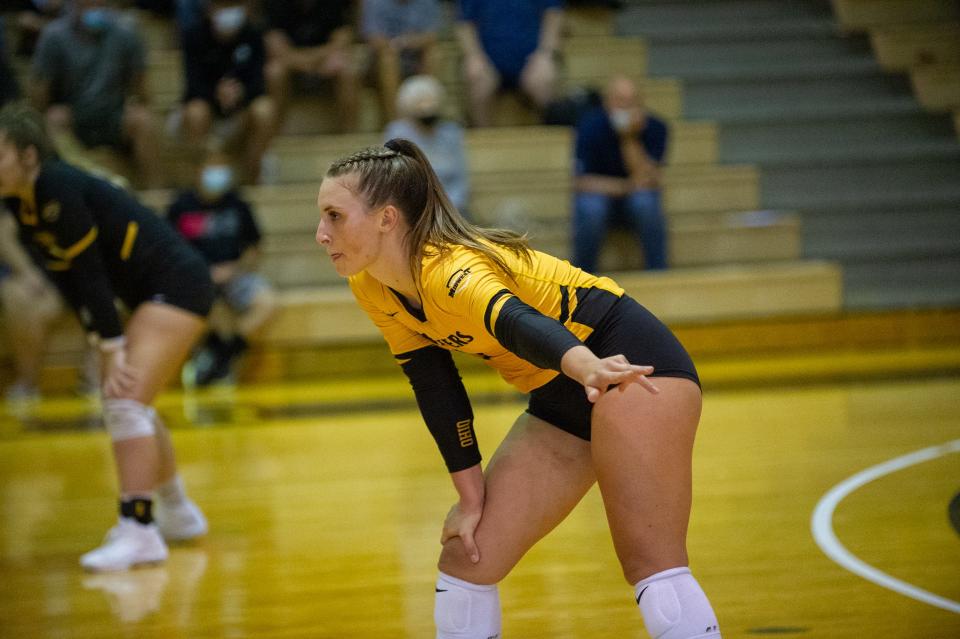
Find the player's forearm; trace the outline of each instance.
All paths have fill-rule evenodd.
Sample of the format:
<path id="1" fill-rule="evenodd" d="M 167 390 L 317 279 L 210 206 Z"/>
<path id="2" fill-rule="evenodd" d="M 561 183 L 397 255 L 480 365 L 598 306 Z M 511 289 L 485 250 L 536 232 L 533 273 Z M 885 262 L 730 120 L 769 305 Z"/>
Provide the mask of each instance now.
<path id="1" fill-rule="evenodd" d="M 461 508 L 466 511 L 482 509 L 485 497 L 485 485 L 480 463 L 463 470 L 451 473 L 451 478 L 459 497 Z"/>

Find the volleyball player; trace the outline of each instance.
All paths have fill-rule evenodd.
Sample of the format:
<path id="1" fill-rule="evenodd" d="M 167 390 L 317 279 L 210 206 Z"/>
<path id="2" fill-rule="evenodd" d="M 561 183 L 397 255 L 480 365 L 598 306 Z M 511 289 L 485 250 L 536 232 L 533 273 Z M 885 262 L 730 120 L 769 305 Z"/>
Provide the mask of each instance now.
<path id="1" fill-rule="evenodd" d="M 44 257 L 46 269 L 101 352 L 103 420 L 112 441 L 119 478 L 121 516 L 100 547 L 81 556 L 82 567 L 94 571 L 124 570 L 135 565 L 162 562 L 168 555 L 165 539 L 188 539 L 205 533 L 208 525 L 202 513 L 186 495 L 176 469 L 171 439 L 150 403 L 177 371 L 204 328 L 214 292 L 206 264 L 165 222 L 123 190 L 58 160 L 38 114 L 25 106 L 9 105 L 0 112 L 0 194 L 20 225 L 22 237 L 36 244 Z M 115 302 L 118 298 L 131 311 L 124 329 Z"/>
<path id="2" fill-rule="evenodd" d="M 523 238 L 509 231 L 481 229 L 466 222 L 450 203 L 423 153 L 412 142 L 395 139 L 333 163 L 317 195 L 320 218 L 316 238 L 341 276 L 347 277 L 356 299 L 384 335 L 395 358 L 409 378 L 426 425 L 434 436 L 460 498 L 444 521 L 435 604 L 437 638 L 487 639 L 500 637 L 501 623 L 497 585 L 535 543 L 564 519 L 595 481 L 599 483 L 615 548 L 651 636 L 661 639 L 721 636 L 709 600 L 689 570 L 685 541 L 691 501 L 691 459 L 702 396 L 693 362 L 669 330 L 610 279 L 593 276 L 551 256 L 530 249 Z M 531 399 L 483 471 L 470 402 L 449 351 L 455 350 L 479 356 Z"/>

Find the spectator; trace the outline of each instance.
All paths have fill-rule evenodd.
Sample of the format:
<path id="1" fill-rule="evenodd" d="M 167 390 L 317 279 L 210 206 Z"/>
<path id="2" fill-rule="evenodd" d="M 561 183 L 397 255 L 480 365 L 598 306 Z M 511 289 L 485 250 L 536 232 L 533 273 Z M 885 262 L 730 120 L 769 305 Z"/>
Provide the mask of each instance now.
<path id="1" fill-rule="evenodd" d="M 262 158 L 276 131 L 277 117 L 275 102 L 265 94 L 264 64 L 265 52 L 262 31 L 251 22 L 247 5 L 243 0 L 209 0 L 203 21 L 184 35 L 184 51 L 187 81 L 182 120 L 188 139 L 199 148 L 205 146 L 215 121 L 221 125 L 221 135 L 233 141 L 243 138 L 242 164 L 244 181 L 255 184 L 259 179 Z"/>
<path id="2" fill-rule="evenodd" d="M 647 112 L 633 81 L 623 76 L 611 78 L 606 88 L 603 105 L 586 112 L 577 126 L 575 160 L 575 199 L 573 229 L 574 265 L 593 273 L 610 223 L 625 224 L 638 234 L 648 269 L 664 269 L 667 265 L 667 253 L 665 225 L 661 210 L 661 166 L 666 150 L 668 131 L 664 122 Z"/>
<path id="3" fill-rule="evenodd" d="M 491 122 L 491 108 L 493 99 L 499 88 L 518 89 L 541 110 L 554 98 L 558 74 L 557 64 L 563 19 L 562 0 L 460 0 L 460 16 L 456 31 L 463 55 L 463 68 L 467 89 L 468 107 L 471 123 L 475 126 L 488 126 Z"/>
<path id="4" fill-rule="evenodd" d="M 416 74 L 431 74 L 435 72 L 432 58 L 440 24 L 440 8 L 438 0 L 363 0 L 362 35 L 372 48 L 379 88 L 381 107 L 384 121 L 388 122 L 396 118 L 395 106 L 397 89 L 401 80 Z"/>
<path id="5" fill-rule="evenodd" d="M 160 173 L 157 132 L 150 109 L 145 79 L 145 49 L 143 41 L 132 22 L 115 13 L 105 0 L 76 0 L 64 16 L 49 24 L 40 37 L 33 62 L 32 95 L 36 106 L 46 114 L 47 124 L 55 140 L 74 135 L 88 148 L 105 145 L 125 151 L 131 148 L 144 186 L 153 187 L 160 185 Z"/>
<path id="6" fill-rule="evenodd" d="M 285 115 L 292 91 L 291 84 L 294 74 L 308 86 L 318 79 L 334 80 L 336 100 L 342 131 L 354 131 L 357 124 L 359 80 L 352 47 L 351 0 L 272 0 L 263 4 L 268 28 L 266 42 L 268 58 L 267 81 L 270 93 L 278 104 L 281 118 Z"/>
<path id="7" fill-rule="evenodd" d="M 17 29 L 17 38 L 15 50 L 18 55 L 29 56 L 33 55 L 40 34 L 47 24 L 62 14 L 65 8 L 65 0 L 13 0 L 10 7 L 15 13 L 15 25 Z"/>
<path id="8" fill-rule="evenodd" d="M 168 209 L 168 219 L 171 225 L 201 253 L 209 265 L 216 292 L 217 303 L 214 309 L 227 312 L 214 314 L 211 319 L 211 329 L 205 347 L 195 359 L 196 384 L 206 385 L 230 375 L 234 360 L 247 349 L 249 340 L 263 327 L 273 314 L 276 305 L 272 286 L 256 271 L 261 235 L 252 210 L 233 188 L 232 169 L 223 153 L 210 153 L 200 171 L 195 188 L 180 193 Z"/>
<path id="9" fill-rule="evenodd" d="M 466 213 L 469 197 L 469 185 L 463 127 L 458 123 L 441 117 L 446 94 L 441 84 L 433 76 L 419 75 L 407 79 L 400 87 L 397 99 L 397 109 L 401 117 L 387 126 L 384 135 L 385 140 L 404 138 L 415 142 L 424 152 L 454 205 L 462 214 Z"/>

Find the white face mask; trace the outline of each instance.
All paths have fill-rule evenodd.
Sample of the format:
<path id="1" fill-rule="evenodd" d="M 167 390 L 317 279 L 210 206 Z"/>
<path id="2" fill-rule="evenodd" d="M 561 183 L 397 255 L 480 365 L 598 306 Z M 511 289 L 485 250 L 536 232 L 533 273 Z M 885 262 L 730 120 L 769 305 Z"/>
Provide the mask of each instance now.
<path id="1" fill-rule="evenodd" d="M 236 33 L 242 27 L 246 20 L 246 9 L 241 6 L 236 6 L 217 10 L 212 16 L 213 25 L 216 31 L 222 35 L 230 35 Z"/>
<path id="2" fill-rule="evenodd" d="M 616 131 L 621 132 L 628 130 L 634 121 L 634 114 L 632 110 L 628 109 L 612 109 L 609 114 L 610 120 L 613 127 Z"/>
<path id="3" fill-rule="evenodd" d="M 232 169 L 228 166 L 224 165 L 211 165 L 204 168 L 201 177 L 201 181 L 204 192 L 212 196 L 220 196 L 227 192 L 232 185 L 233 175 Z"/>

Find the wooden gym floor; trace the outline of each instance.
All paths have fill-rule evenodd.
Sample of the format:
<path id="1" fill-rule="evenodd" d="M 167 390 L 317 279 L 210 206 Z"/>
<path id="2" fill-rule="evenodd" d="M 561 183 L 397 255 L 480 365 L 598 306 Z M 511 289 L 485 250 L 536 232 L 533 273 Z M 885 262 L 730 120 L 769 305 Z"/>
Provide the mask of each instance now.
<path id="1" fill-rule="evenodd" d="M 432 637 L 432 601 L 440 523 L 455 494 L 399 373 L 387 379 L 216 389 L 200 394 L 166 394 L 157 406 L 172 428 L 184 477 L 211 521 L 211 535 L 198 543 L 175 547 L 167 565 L 111 575 L 85 575 L 77 564 L 78 555 L 96 545 L 113 519 L 115 483 L 107 439 L 97 426 L 96 407 L 78 399 L 45 402 L 20 420 L 8 413 L 0 419 L 0 638 L 24 638 L 419 638 Z M 692 567 L 718 611 L 724 636 L 960 638 L 960 532 L 950 522 L 950 503 L 960 492 L 960 376 L 907 377 L 887 380 L 721 389 L 708 392 L 696 450 L 694 508 L 689 537 Z M 512 639 L 646 637 L 630 591 L 620 575 L 595 489 L 566 522 L 530 553 L 501 587 L 505 637 Z M 871 467 L 921 449 L 949 443 L 917 461 L 878 474 L 840 497 L 821 534 L 833 533 L 851 555 L 897 582 L 943 598 L 953 612 L 882 587 L 841 567 L 820 551 L 810 527 L 816 505 L 833 487 Z M 481 447 L 488 457 L 523 404 L 489 374 L 470 374 L 466 381 L 474 396 Z"/>

